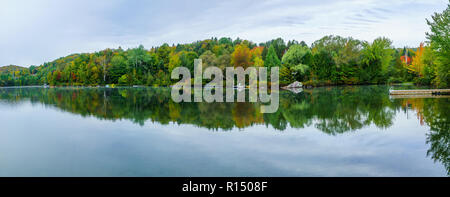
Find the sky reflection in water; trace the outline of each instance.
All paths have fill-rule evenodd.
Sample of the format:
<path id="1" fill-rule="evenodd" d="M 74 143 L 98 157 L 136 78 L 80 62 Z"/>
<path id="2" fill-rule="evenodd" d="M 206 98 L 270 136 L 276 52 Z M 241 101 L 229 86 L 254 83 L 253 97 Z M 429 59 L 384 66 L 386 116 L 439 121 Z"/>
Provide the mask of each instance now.
<path id="1" fill-rule="evenodd" d="M 449 172 L 449 106 L 449 98 L 417 98 L 393 99 L 388 96 L 388 86 L 360 86 L 350 87 L 316 88 L 295 94 L 285 90 L 280 93 L 280 107 L 276 114 L 259 114 L 259 103 L 173 103 L 170 98 L 170 88 L 126 88 L 112 89 L 90 88 L 0 88 L 0 176 L 447 176 Z"/>

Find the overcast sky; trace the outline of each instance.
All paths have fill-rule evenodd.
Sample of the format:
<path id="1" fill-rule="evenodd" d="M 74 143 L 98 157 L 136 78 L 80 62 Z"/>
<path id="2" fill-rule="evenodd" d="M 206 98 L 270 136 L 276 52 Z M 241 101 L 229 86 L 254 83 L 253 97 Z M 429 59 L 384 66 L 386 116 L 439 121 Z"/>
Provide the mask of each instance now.
<path id="1" fill-rule="evenodd" d="M 168 0 L 161 1 L 115 0 L 0 0 L 0 66 L 12 64 L 21 66 L 38 65 L 74 53 L 98 51 L 107 48 L 116 48 L 120 46 L 127 48 L 142 44 L 147 48 L 165 43 L 188 43 L 213 37 L 226 37 L 247 39 L 257 43 L 280 37 L 286 40 L 294 39 L 307 41 L 308 45 L 326 35 L 332 34 L 357 38 L 370 41 L 379 36 L 385 36 L 392 39 L 395 47 L 416 46 L 425 39 L 425 32 L 429 30 L 424 18 L 429 18 L 435 12 L 443 12 L 449 0 L 311 0 L 213 0 L 209 1 L 197 0 L 182 1 Z"/>

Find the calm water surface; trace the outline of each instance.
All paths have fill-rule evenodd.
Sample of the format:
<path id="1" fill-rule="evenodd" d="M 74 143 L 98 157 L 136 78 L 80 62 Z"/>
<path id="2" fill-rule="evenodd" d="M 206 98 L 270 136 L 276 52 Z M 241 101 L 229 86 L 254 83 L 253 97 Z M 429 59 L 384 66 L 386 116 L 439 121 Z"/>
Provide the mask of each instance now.
<path id="1" fill-rule="evenodd" d="M 360 86 L 350 87 L 317 88 L 296 93 L 285 91 L 280 92 L 280 107 L 276 114 L 260 114 L 260 103 L 172 103 L 169 88 L 118 88 L 114 89 L 92 88 L 0 88 L 0 176 L 448 176 L 450 171 L 450 98 L 389 98 L 389 86 Z"/>

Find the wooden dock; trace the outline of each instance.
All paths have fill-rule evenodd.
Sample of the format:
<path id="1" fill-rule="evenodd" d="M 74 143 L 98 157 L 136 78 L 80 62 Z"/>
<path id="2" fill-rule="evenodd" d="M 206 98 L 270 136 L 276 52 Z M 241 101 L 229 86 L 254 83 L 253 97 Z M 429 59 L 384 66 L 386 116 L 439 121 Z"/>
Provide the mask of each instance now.
<path id="1" fill-rule="evenodd" d="M 390 90 L 390 95 L 442 95 L 446 95 L 450 94 L 450 89 L 416 89 L 414 90 Z"/>
<path id="2" fill-rule="evenodd" d="M 389 97 L 392 99 L 415 99 L 432 98 L 450 98 L 450 95 L 434 95 L 430 94 L 430 95 L 423 94 L 421 95 L 390 95 Z"/>

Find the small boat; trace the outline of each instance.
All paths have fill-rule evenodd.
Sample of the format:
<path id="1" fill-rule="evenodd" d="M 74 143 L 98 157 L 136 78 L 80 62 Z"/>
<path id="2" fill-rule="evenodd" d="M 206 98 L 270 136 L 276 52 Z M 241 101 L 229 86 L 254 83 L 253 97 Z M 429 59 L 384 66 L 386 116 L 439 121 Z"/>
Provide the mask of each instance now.
<path id="1" fill-rule="evenodd" d="M 242 90 L 246 89 L 245 88 L 245 87 L 243 84 L 242 86 L 240 82 L 236 87 L 235 85 L 235 89 Z"/>

